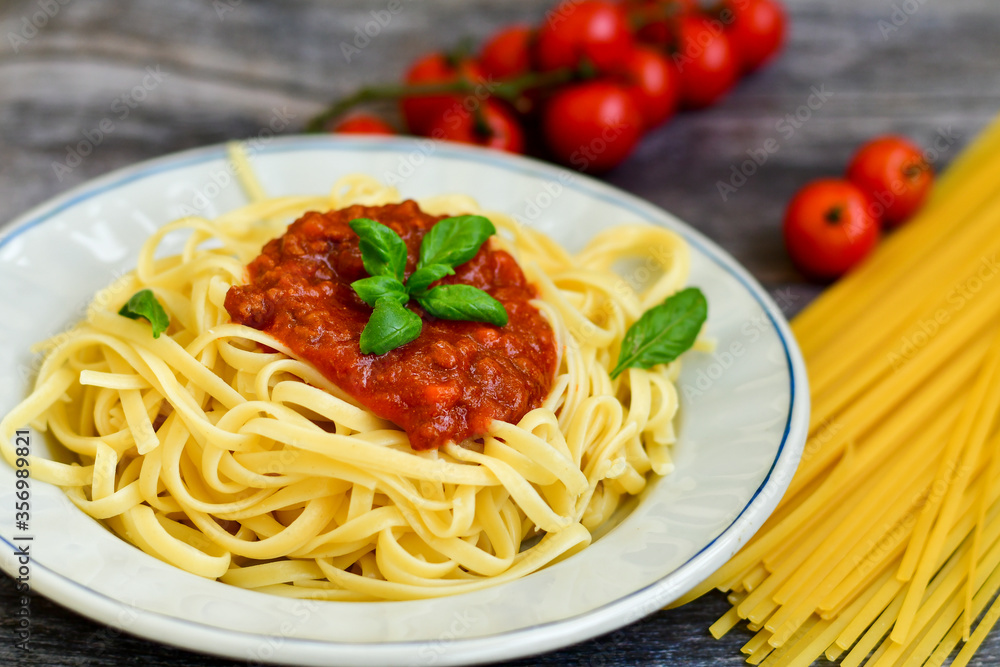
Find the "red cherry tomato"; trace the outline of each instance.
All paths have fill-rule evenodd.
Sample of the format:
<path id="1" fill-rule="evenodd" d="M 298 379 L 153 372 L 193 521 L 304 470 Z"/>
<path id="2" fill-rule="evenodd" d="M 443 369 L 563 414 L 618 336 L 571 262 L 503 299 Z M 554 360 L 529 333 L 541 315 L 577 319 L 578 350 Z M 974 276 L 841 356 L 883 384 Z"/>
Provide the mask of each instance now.
<path id="1" fill-rule="evenodd" d="M 517 25 L 502 29 L 493 35 L 482 48 L 479 59 L 480 66 L 485 74 L 500 79 L 511 78 L 529 72 L 531 68 L 531 46 L 534 36 L 534 31 L 530 26 L 522 25 Z"/>
<path id="2" fill-rule="evenodd" d="M 847 180 L 833 179 L 820 179 L 805 186 L 792 198 L 785 215 L 783 229 L 786 246 L 793 262 L 803 273 L 812 278 L 822 280 L 835 279 L 860 262 L 875 246 L 879 238 L 879 222 L 869 213 L 869 200 L 861 190 Z"/>
<path id="3" fill-rule="evenodd" d="M 741 65 L 742 71 L 748 72 L 757 68 L 779 51 L 784 40 L 786 29 L 786 15 L 783 6 L 774 0 L 727 0 L 720 16 L 728 23 L 727 31 Z"/>
<path id="4" fill-rule="evenodd" d="M 671 21 L 682 15 L 699 13 L 700 9 L 697 0 L 629 0 L 624 3 L 630 22 L 635 28 L 636 37 L 640 42 L 659 46 L 666 46 L 670 44 L 673 33 Z"/>
<path id="5" fill-rule="evenodd" d="M 639 109 L 643 118 L 643 127 L 647 130 L 657 126 L 665 121 L 676 111 L 679 94 L 679 75 L 671 60 L 655 48 L 644 46 L 637 46 L 629 56 L 620 73 Z"/>
<path id="6" fill-rule="evenodd" d="M 854 155 L 847 170 L 847 178 L 868 195 L 876 212 L 881 212 L 885 226 L 893 227 L 905 222 L 922 206 L 932 186 L 934 178 L 932 167 L 928 164 L 919 148 L 905 138 L 896 136 L 883 136 L 875 139 L 862 146 Z"/>
<path id="7" fill-rule="evenodd" d="M 702 108 L 713 104 L 727 93 L 736 83 L 738 76 L 738 68 L 734 51 L 720 23 L 701 16 L 683 16 L 677 22 L 674 61 L 680 73 L 680 98 L 683 105 L 689 108 Z"/>
<path id="8" fill-rule="evenodd" d="M 502 103 L 489 98 L 481 107 L 481 114 L 464 108 L 458 111 L 452 110 L 447 111 L 432 123 L 428 130 L 428 135 L 437 139 L 473 144 L 515 153 L 524 153 L 524 133 L 516 116 Z"/>
<path id="9" fill-rule="evenodd" d="M 565 67 L 577 67 L 583 59 L 588 61 L 599 71 L 610 71 L 620 67 L 627 57 L 634 42 L 624 9 L 614 3 L 596 0 L 564 0 L 548 13 L 538 32 L 535 53 L 538 66 L 544 71 Z"/>
<path id="10" fill-rule="evenodd" d="M 332 131 L 336 133 L 392 135 L 396 134 L 395 129 L 385 121 L 378 117 L 366 114 L 356 114 L 343 119 L 333 127 Z"/>
<path id="11" fill-rule="evenodd" d="M 420 58 L 412 65 L 405 77 L 406 84 L 427 84 L 446 83 L 464 79 L 471 82 L 479 82 L 485 78 L 477 63 L 472 60 L 465 60 L 455 65 L 445 53 L 431 53 Z M 426 136 L 428 127 L 449 109 L 457 106 L 460 107 L 469 94 L 456 93 L 427 95 L 404 97 L 401 102 L 402 109 L 407 125 L 412 133 Z"/>
<path id="12" fill-rule="evenodd" d="M 598 172 L 605 171 L 617 165 L 629 155 L 641 136 L 643 121 L 641 113 L 633 97 L 626 88 L 613 82 L 602 80 L 594 80 L 560 88 L 545 104 L 542 115 L 542 128 L 546 142 L 554 157 L 560 162 L 583 171 Z"/>

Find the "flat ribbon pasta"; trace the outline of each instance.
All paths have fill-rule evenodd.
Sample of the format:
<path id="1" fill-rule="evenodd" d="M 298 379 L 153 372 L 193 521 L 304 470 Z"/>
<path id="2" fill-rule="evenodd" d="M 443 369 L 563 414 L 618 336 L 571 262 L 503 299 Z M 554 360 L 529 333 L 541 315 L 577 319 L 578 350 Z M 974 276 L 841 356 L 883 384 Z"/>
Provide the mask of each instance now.
<path id="1" fill-rule="evenodd" d="M 327 197 L 263 198 L 213 220 L 190 217 L 171 222 L 153 234 L 140 251 L 136 270 L 96 295 L 84 322 L 49 342 L 33 392 L 0 422 L 0 452 L 14 464 L 13 432 L 27 423 L 47 431 L 79 460 L 70 464 L 32 456 L 32 477 L 61 486 L 76 505 L 145 552 L 192 573 L 234 585 L 280 595 L 335 600 L 407 600 L 467 592 L 526 575 L 588 546 L 592 531 L 608 521 L 625 497 L 642 492 L 649 474 L 670 473 L 679 363 L 608 377 L 626 330 L 642 312 L 684 286 L 689 268 L 688 247 L 676 233 L 646 225 L 626 225 L 598 235 L 576 256 L 507 216 L 487 211 L 500 233 L 493 241 L 512 254 L 539 291 L 537 305 L 554 329 L 560 355 L 553 389 L 542 405 L 514 424 L 494 422 L 485 438 L 429 451 L 412 451 L 403 432 L 364 408 L 266 334 L 231 322 L 223 304 L 228 287 L 244 279 L 244 266 L 293 219 L 306 211 L 398 202 L 398 192 L 359 174 L 339 180 Z M 150 288 L 170 316 L 170 331 L 154 340 L 147 324 L 116 314 L 130 293 Z M 467 196 L 444 196 L 423 203 L 429 213 L 478 213 Z M 167 235 L 188 234 L 181 255 L 159 258 L 156 251 Z M 614 270 L 629 261 L 637 268 L 620 275 Z"/>

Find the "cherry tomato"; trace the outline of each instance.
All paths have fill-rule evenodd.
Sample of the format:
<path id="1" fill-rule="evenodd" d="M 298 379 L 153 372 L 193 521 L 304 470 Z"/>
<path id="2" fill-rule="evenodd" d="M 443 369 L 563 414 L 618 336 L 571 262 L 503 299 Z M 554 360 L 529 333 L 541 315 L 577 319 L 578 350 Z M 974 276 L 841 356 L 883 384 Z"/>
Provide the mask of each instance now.
<path id="1" fill-rule="evenodd" d="M 680 98 L 683 105 L 689 108 L 702 108 L 713 104 L 727 93 L 736 83 L 738 76 L 738 68 L 734 51 L 726 34 L 718 21 L 714 21 L 702 16 L 684 16 L 677 20 L 677 32 L 675 44 L 674 62 L 680 72 Z"/>
<path id="2" fill-rule="evenodd" d="M 879 222 L 869 213 L 869 199 L 860 189 L 848 181 L 839 179 L 819 179 L 805 186 L 792 198 L 785 215 L 783 229 L 786 246 L 793 262 L 803 273 L 812 278 L 822 280 L 835 279 L 860 262 L 875 246 L 879 238 Z"/>
<path id="3" fill-rule="evenodd" d="M 464 108 L 450 109 L 433 121 L 428 129 L 428 135 L 437 139 L 473 144 L 515 153 L 524 153 L 524 133 L 517 118 L 504 103 L 488 98 L 478 111 L 470 111 Z"/>
<path id="4" fill-rule="evenodd" d="M 742 71 L 748 72 L 757 68 L 779 51 L 784 40 L 786 29 L 786 16 L 783 6 L 774 0 L 726 0 L 722 14 L 723 20 L 728 20 L 727 31 L 741 65 Z"/>
<path id="5" fill-rule="evenodd" d="M 634 42 L 624 9 L 614 3 L 596 0 L 564 0 L 546 15 L 546 19 L 538 31 L 535 54 L 538 66 L 543 71 L 566 67 L 576 67 L 585 59 L 599 71 L 611 71 L 622 65 L 626 59 Z"/>
<path id="6" fill-rule="evenodd" d="M 542 128 L 546 142 L 554 157 L 562 163 L 583 171 L 598 172 L 605 171 L 617 165 L 629 155 L 641 136 L 643 124 L 642 115 L 633 97 L 624 86 L 605 80 L 595 80 L 562 87 L 547 100 L 542 113 Z"/>
<path id="7" fill-rule="evenodd" d="M 624 3 L 630 22 L 635 28 L 636 37 L 640 42 L 659 46 L 667 46 L 671 41 L 673 33 L 671 21 L 680 15 L 698 13 L 700 9 L 697 0 L 629 0 Z"/>
<path id="8" fill-rule="evenodd" d="M 534 31 L 530 26 L 522 25 L 515 25 L 500 30 L 491 37 L 482 48 L 479 59 L 480 66 L 485 74 L 500 79 L 511 78 L 529 72 L 531 68 L 531 47 L 534 36 Z"/>
<path id="9" fill-rule="evenodd" d="M 911 217 L 923 204 L 932 186 L 934 178 L 932 167 L 928 164 L 919 148 L 905 138 L 896 136 L 885 136 L 874 139 L 862 146 L 854 155 L 847 170 L 847 178 L 869 196 L 876 213 L 881 212 L 884 224 L 890 227 L 897 226 Z"/>
<path id="10" fill-rule="evenodd" d="M 475 61 L 467 59 L 456 64 L 445 54 L 436 52 L 421 57 L 412 65 L 405 77 L 406 84 L 430 84 L 454 82 L 463 79 L 472 82 L 481 82 L 484 78 L 483 73 Z M 468 94 L 456 93 L 454 94 L 438 94 L 404 97 L 401 102 L 403 113 L 410 131 L 415 134 L 426 135 L 430 125 L 446 111 L 450 108 L 462 105 Z"/>
<path id="11" fill-rule="evenodd" d="M 656 49 L 646 46 L 637 46 L 629 56 L 620 73 L 638 107 L 643 118 L 643 126 L 646 131 L 666 121 L 676 110 L 679 93 L 679 75 L 671 60 Z"/>
<path id="12" fill-rule="evenodd" d="M 334 126 L 332 131 L 336 133 L 355 134 L 366 134 L 393 135 L 397 133 L 394 128 L 382 119 L 372 115 L 364 114 L 356 114 L 345 118 L 339 122 Z"/>

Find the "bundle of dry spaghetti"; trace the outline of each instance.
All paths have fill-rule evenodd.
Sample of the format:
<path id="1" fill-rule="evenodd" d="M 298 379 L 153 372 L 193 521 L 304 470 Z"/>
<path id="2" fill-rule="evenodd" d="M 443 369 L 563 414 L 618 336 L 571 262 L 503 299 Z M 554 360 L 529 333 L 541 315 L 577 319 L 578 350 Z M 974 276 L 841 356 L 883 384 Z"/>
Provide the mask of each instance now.
<path id="1" fill-rule="evenodd" d="M 774 667 L 805 666 L 824 656 L 848 666 L 943 665 L 962 642 L 952 665 L 966 665 L 1000 614 L 1000 491 L 1000 434 L 997 426 L 1000 386 L 1000 118 L 950 168 L 917 218 L 889 238 L 870 259 L 823 295 L 792 323 L 808 366 L 813 408 L 809 438 L 799 470 L 779 507 L 753 540 L 688 599 L 714 588 L 727 592 L 732 608 L 710 630 L 718 638 L 744 620 L 755 634 L 743 648 L 748 663 Z"/>

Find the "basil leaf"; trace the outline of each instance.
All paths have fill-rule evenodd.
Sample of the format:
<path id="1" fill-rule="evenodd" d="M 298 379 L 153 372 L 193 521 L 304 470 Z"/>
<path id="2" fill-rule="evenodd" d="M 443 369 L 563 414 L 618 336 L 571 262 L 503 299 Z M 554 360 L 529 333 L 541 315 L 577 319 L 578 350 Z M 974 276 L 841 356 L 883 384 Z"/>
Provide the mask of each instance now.
<path id="1" fill-rule="evenodd" d="M 373 307 L 373 311 L 360 337 L 359 345 L 362 353 L 382 355 L 417 338 L 422 328 L 421 318 L 404 306 L 414 296 L 429 314 L 445 319 L 486 322 L 501 326 L 508 324 L 508 316 L 502 304 L 485 292 L 469 285 L 446 285 L 427 290 L 433 282 L 456 272 L 451 268 L 470 260 L 490 236 L 496 233 L 494 225 L 483 216 L 467 215 L 442 219 L 429 230 L 422 241 L 418 265 L 404 286 L 403 279 L 408 254 L 405 242 L 388 226 L 367 218 L 356 218 L 348 224 L 358 234 L 363 263 L 369 277 L 352 282 L 352 288 L 365 303 Z"/>
<path id="2" fill-rule="evenodd" d="M 380 298 L 387 297 L 395 300 L 403 306 L 410 298 L 403 284 L 395 278 L 387 276 L 373 276 L 368 278 L 361 279 L 351 283 L 351 286 L 361 299 L 369 306 L 374 307 Z"/>
<path id="3" fill-rule="evenodd" d="M 465 263 L 474 257 L 482 245 L 488 238 L 496 233 L 493 223 L 483 216 L 475 215 L 464 215 L 444 219 L 435 224 L 424 237 L 421 246 L 418 268 L 438 264 L 444 264 L 454 267 Z"/>
<path id="4" fill-rule="evenodd" d="M 422 326 L 420 317 L 390 297 L 383 297 L 377 301 L 371 316 L 360 337 L 359 343 L 362 354 L 371 354 L 382 355 L 415 339 L 419 336 Z"/>
<path id="5" fill-rule="evenodd" d="M 371 219 L 359 218 L 348 222 L 351 229 L 357 233 L 360 238 L 359 246 L 361 251 L 364 267 L 370 276 L 388 276 L 402 282 L 407 258 L 407 247 L 399 235 L 389 227 Z"/>
<path id="6" fill-rule="evenodd" d="M 151 323 L 153 337 L 157 338 L 169 327 L 169 318 L 163 308 L 150 289 L 143 289 L 136 293 L 123 305 L 118 314 L 135 320 L 141 318 L 145 319 Z"/>
<path id="7" fill-rule="evenodd" d="M 485 322 L 501 326 L 507 325 L 508 315 L 502 304 L 484 291 L 469 285 L 457 284 L 436 287 L 417 299 L 421 306 L 430 314 L 442 319 Z"/>
<path id="8" fill-rule="evenodd" d="M 647 368 L 672 361 L 693 345 L 707 317 L 707 300 L 698 288 L 688 288 L 669 297 L 661 304 L 647 311 L 630 328 L 625 335 L 617 364 L 610 374 L 611 379 L 617 378 L 625 369 L 632 367 Z"/>
<path id="9" fill-rule="evenodd" d="M 413 272 L 407 280 L 406 287 L 409 293 L 415 296 L 421 296 L 432 283 L 448 275 L 452 275 L 456 272 L 451 267 L 445 264 L 432 264 L 419 268 Z"/>

